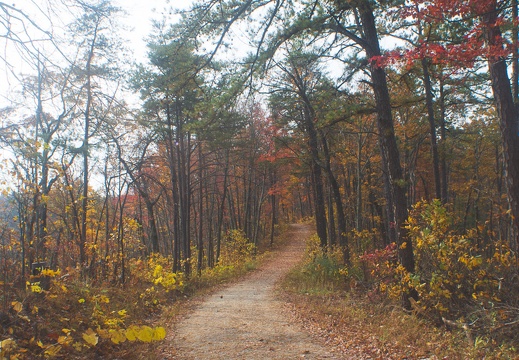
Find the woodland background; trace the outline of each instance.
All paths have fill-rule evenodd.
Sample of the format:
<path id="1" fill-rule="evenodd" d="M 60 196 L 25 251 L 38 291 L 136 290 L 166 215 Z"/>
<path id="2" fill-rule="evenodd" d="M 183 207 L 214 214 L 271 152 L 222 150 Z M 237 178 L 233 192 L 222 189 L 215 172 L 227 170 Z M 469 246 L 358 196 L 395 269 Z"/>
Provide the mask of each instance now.
<path id="1" fill-rule="evenodd" d="M 332 281 L 343 289 L 356 289 L 381 302 L 393 299 L 434 326 L 448 326 L 466 333 L 470 341 L 513 350 L 519 323 L 517 256 L 519 229 L 518 21 L 516 0 L 424 1 L 288 1 L 200 1 L 176 14 L 163 13 L 148 38 L 148 61 L 135 64 L 118 34 L 118 20 L 123 14 L 108 1 L 50 0 L 39 6 L 36 18 L 22 7 L 0 2 L 1 37 L 5 49 L 0 56 L 10 80 L 11 90 L 0 113 L 0 140 L 3 154 L 0 235 L 2 356 L 61 356 L 63 349 L 79 353 L 122 342 L 162 340 L 164 328 L 142 325 L 130 316 L 130 309 L 113 307 L 115 299 L 131 287 L 137 295 L 133 313 L 143 306 L 156 310 L 165 299 L 250 265 L 258 250 L 273 244 L 282 225 L 308 218 L 315 222 L 317 244 L 308 272 L 317 282 Z M 65 310 L 84 311 L 82 320 L 63 322 L 53 330 L 33 329 L 50 315 L 39 310 L 40 302 Z M 15 61 L 24 63 L 24 73 L 15 72 Z M 38 17 L 55 26 L 41 26 Z M 57 19 L 72 19 L 59 25 Z"/>

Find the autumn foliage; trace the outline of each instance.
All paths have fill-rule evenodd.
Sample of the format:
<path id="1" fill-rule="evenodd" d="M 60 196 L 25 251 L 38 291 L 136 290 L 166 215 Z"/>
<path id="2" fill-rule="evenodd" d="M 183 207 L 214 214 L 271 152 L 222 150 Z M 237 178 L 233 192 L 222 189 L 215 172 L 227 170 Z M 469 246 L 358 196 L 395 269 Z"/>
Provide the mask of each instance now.
<path id="1" fill-rule="evenodd" d="M 416 253 L 417 270 L 413 273 L 408 272 L 396 262 L 395 244 L 391 244 L 386 248 L 362 255 L 360 264 L 364 269 L 364 280 L 371 283 L 373 295 L 379 292 L 397 300 L 411 289 L 415 290 L 419 296 L 413 303 L 413 311 L 437 324 L 455 324 L 469 332 L 470 337 L 488 335 L 498 338 L 505 334 L 509 336 L 515 332 L 515 320 L 518 316 L 516 300 L 519 289 L 515 281 L 517 264 L 517 259 L 506 242 L 490 242 L 486 239 L 484 226 L 462 232 L 457 230 L 454 215 L 437 201 L 431 202 L 419 202 L 414 206 L 407 224 L 410 234 L 416 245 Z"/>
<path id="2" fill-rule="evenodd" d="M 286 1 L 243 2 L 225 1 L 201 2 L 178 17 L 178 24 L 158 21 L 148 42 L 148 56 L 144 64 L 118 64 L 123 50 L 112 26 L 120 13 L 109 1 L 75 1 L 65 39 L 48 39 L 56 30 L 41 33 L 50 50 L 32 48 L 36 41 L 19 41 L 10 30 L 4 39 L 26 58 L 29 73 L 12 77 L 20 85 L 9 105 L 0 110 L 0 142 L 9 154 L 1 161 L 0 232 L 0 358 L 27 358 L 128 356 L 130 347 L 162 340 L 167 333 L 158 316 L 166 307 L 199 288 L 225 281 L 254 267 L 257 253 L 273 245 L 283 224 L 303 220 L 315 223 L 316 232 L 300 271 L 311 286 L 324 286 L 326 291 L 360 291 L 377 305 L 393 301 L 432 325 L 467 332 L 469 344 L 488 342 L 491 349 L 517 341 L 519 311 L 517 282 L 519 241 L 519 72 L 517 3 L 503 0 L 431 1 Z M 37 24 L 18 8 L 0 2 L 0 24 Z M 230 35 L 239 33 L 246 37 L 237 42 L 254 46 L 243 59 L 231 50 Z"/>

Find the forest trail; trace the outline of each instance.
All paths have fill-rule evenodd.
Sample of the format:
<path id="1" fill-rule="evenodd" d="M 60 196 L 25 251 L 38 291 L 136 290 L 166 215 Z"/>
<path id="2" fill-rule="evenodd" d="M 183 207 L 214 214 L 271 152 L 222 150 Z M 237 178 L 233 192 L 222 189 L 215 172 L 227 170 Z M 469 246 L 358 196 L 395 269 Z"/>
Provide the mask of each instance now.
<path id="1" fill-rule="evenodd" d="M 300 326 L 289 320 L 287 314 L 283 312 L 283 302 L 275 298 L 274 290 L 276 282 L 301 260 L 305 247 L 305 241 L 312 232 L 310 225 L 294 224 L 287 233 L 287 243 L 259 268 L 238 282 L 215 293 L 206 299 L 189 315 L 175 326 L 175 333 L 172 345 L 176 354 L 173 359 L 262 359 L 339 359 L 339 357 L 302 330 Z"/>

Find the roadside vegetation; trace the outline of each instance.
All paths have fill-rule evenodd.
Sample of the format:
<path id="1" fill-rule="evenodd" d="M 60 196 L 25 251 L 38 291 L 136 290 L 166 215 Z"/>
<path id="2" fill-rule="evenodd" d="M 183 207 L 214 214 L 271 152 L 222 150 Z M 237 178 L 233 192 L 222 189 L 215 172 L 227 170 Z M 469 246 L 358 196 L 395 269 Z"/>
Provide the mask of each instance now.
<path id="1" fill-rule="evenodd" d="M 414 274 L 406 273 L 397 261 L 395 244 L 390 244 L 385 249 L 367 250 L 355 256 L 348 267 L 343 264 L 341 250 L 334 248 L 324 251 L 315 235 L 308 242 L 304 261 L 287 276 L 281 286 L 281 296 L 289 302 L 299 320 L 312 331 L 325 338 L 330 346 L 362 349 L 363 353 L 386 359 L 418 359 L 422 358 L 443 359 L 518 359 L 518 300 L 519 290 L 516 283 L 515 258 L 506 244 L 496 243 L 488 244 L 475 228 L 462 233 L 456 231 L 456 220 L 446 208 L 437 202 L 419 202 L 414 208 L 406 224 L 416 245 L 415 254 L 418 268 Z M 412 289 L 416 291 L 417 297 L 411 301 L 411 308 L 407 311 L 401 307 L 401 297 Z"/>
<path id="2" fill-rule="evenodd" d="M 25 284 L 12 285 L 2 283 L 0 318 L 3 333 L 0 350 L 0 359 L 125 359 L 148 358 L 158 342 L 162 341 L 167 333 L 167 318 L 181 312 L 187 299 L 207 291 L 217 285 L 235 278 L 255 268 L 258 258 L 257 249 L 238 231 L 229 231 L 223 240 L 220 262 L 212 268 L 206 268 L 188 278 L 181 272 L 172 272 L 172 259 L 156 254 L 145 259 L 132 259 L 128 267 L 128 281 L 123 285 L 83 281 L 78 270 L 70 268 L 54 271 L 44 269 Z M 191 265 L 196 268 L 196 261 Z"/>

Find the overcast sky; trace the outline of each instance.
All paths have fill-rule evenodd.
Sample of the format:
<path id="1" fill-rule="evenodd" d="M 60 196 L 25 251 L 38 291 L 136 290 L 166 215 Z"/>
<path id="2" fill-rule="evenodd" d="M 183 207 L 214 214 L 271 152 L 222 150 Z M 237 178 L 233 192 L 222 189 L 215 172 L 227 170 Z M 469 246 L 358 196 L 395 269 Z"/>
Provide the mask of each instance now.
<path id="1" fill-rule="evenodd" d="M 126 40 L 126 47 L 131 50 L 135 58 L 129 61 L 146 62 L 146 42 L 145 38 L 151 34 L 152 28 L 152 19 L 162 19 L 165 9 L 172 9 L 187 8 L 194 0 L 112 0 L 112 4 L 123 9 L 128 14 L 117 19 L 128 30 L 119 35 Z M 17 89 L 17 76 L 35 71 L 33 66 L 26 63 L 15 46 L 11 43 L 0 37 L 0 108 L 9 104 L 13 89 Z M 49 1 L 43 6 L 40 0 L 19 0 L 13 6 L 21 11 L 36 24 L 43 29 L 50 31 L 50 27 L 54 25 L 54 32 L 59 35 L 71 20 L 67 15 L 58 17 L 50 10 L 55 2 Z M 23 19 L 23 26 L 21 21 L 13 21 L 13 31 L 21 33 L 26 25 L 29 33 L 36 34 L 35 39 L 41 34 L 29 23 L 27 19 Z M 0 28 L 7 23 L 0 18 Z M 41 42 L 36 45 L 46 48 L 45 42 Z M 26 40 L 22 33 L 22 39 Z M 51 14 L 46 16 L 41 14 Z"/>
<path id="2" fill-rule="evenodd" d="M 129 46 L 138 58 L 144 58 L 146 50 L 146 43 L 145 38 L 151 33 L 152 29 L 151 23 L 153 19 L 157 20 L 161 19 L 165 9 L 173 8 L 174 9 L 187 8 L 192 2 L 192 0 L 113 0 L 113 4 L 122 8 L 128 13 L 127 17 L 121 20 L 126 26 L 133 30 L 130 33 L 126 34 L 130 42 Z"/>

